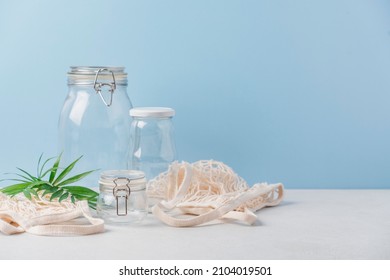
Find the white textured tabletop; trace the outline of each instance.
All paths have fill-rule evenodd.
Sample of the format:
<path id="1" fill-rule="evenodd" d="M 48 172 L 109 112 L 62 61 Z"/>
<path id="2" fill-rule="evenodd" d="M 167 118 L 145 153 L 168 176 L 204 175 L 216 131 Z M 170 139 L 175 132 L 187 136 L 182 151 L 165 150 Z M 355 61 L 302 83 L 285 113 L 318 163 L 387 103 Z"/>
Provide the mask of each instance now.
<path id="1" fill-rule="evenodd" d="M 263 209 L 258 212 L 259 222 L 254 227 L 240 224 L 218 224 L 188 228 L 172 228 L 149 216 L 142 226 L 122 227 L 106 226 L 106 232 L 98 235 L 75 237 L 51 237 L 35 236 L 28 233 L 10 236 L 0 235 L 0 259 L 201 259 L 352 259 L 390 259 L 390 190 L 287 190 L 284 201 L 278 206 Z"/>

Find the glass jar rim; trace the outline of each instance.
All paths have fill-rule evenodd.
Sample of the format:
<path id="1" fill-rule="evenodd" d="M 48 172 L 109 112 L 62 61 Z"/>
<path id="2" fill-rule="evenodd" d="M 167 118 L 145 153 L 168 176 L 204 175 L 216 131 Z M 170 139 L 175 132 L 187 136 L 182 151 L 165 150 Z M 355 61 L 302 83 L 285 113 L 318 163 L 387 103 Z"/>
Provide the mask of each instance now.
<path id="1" fill-rule="evenodd" d="M 98 74 L 99 81 L 104 82 L 112 82 L 114 76 L 116 85 L 127 85 L 127 73 L 124 71 L 126 67 L 110 66 L 71 66 L 70 70 L 67 74 L 68 78 L 68 85 L 94 85 L 96 79 Z"/>
<path id="2" fill-rule="evenodd" d="M 99 182 L 101 191 L 112 191 L 116 186 L 120 186 L 127 185 L 131 191 L 138 191 L 146 189 L 146 184 L 145 173 L 141 171 L 137 170 L 106 170 L 101 173 Z"/>

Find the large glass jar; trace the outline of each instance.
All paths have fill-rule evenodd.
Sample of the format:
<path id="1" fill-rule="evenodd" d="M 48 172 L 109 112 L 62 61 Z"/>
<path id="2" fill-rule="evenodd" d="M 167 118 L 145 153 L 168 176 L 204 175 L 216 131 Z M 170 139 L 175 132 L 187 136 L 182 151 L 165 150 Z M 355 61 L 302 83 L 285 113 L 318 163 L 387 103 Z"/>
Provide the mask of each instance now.
<path id="1" fill-rule="evenodd" d="M 69 91 L 63 106 L 59 120 L 59 150 L 62 154 L 62 164 L 69 164 L 76 159 L 83 156 L 74 169 L 74 173 L 81 173 L 86 171 L 98 169 L 103 170 L 126 169 L 127 161 L 127 154 L 130 138 L 129 126 L 131 121 L 127 112 L 133 107 L 127 94 L 127 75 L 124 71 L 124 67 L 86 67 L 78 66 L 71 68 L 68 74 L 68 85 Z M 82 180 L 82 184 L 88 187 L 96 187 L 99 178 L 98 171 Z"/>
<path id="2" fill-rule="evenodd" d="M 128 170 L 109 170 L 101 173 L 99 183 L 99 188 L 100 192 L 97 203 L 97 214 L 108 223 L 139 223 L 147 216 L 147 198 L 145 190 L 146 188 L 146 182 L 144 173 L 140 171 Z"/>

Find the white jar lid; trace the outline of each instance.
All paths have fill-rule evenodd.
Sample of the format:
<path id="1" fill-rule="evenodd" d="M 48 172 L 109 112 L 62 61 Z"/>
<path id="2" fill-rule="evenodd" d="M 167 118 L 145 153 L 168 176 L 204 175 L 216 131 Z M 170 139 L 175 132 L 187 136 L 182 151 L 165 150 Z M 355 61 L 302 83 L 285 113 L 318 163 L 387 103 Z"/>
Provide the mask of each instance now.
<path id="1" fill-rule="evenodd" d="M 133 117 L 173 117 L 175 114 L 175 110 L 171 108 L 163 107 L 135 107 L 137 108 L 130 109 L 129 114 Z"/>

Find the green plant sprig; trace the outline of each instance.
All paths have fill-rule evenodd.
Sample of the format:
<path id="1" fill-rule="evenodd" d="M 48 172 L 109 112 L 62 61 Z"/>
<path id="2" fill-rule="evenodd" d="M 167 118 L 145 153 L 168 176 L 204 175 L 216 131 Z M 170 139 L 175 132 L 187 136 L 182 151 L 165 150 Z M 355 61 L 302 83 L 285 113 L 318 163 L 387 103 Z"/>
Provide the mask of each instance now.
<path id="1" fill-rule="evenodd" d="M 87 176 L 96 170 L 89 171 L 67 178 L 67 176 L 72 170 L 76 164 L 82 157 L 82 156 L 74 161 L 60 172 L 60 163 L 62 154 L 59 155 L 52 166 L 46 170 L 44 170 L 45 166 L 55 157 L 47 159 L 41 166 L 41 164 L 43 153 L 38 160 L 37 169 L 37 175 L 33 176 L 28 172 L 20 168 L 17 168 L 21 173 L 10 173 L 17 176 L 17 178 L 11 179 L 4 179 L 6 180 L 19 182 L 17 183 L 0 189 L 1 192 L 12 197 L 18 194 L 23 193 L 25 197 L 30 200 L 34 197 L 38 198 L 50 195 L 50 201 L 57 198 L 59 202 L 61 202 L 66 199 L 70 198 L 71 202 L 74 203 L 79 200 L 87 200 L 90 207 L 96 209 L 98 193 L 91 189 L 73 184 Z M 49 178 L 43 179 L 48 176 Z"/>

